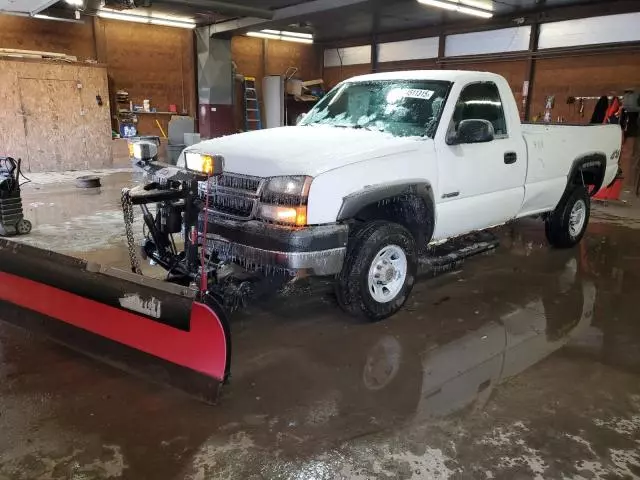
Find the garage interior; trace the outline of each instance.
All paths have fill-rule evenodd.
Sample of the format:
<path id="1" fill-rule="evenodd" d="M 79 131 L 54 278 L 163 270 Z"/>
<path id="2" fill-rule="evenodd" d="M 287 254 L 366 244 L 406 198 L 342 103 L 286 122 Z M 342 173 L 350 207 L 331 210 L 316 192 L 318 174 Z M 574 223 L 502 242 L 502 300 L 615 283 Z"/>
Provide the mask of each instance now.
<path id="1" fill-rule="evenodd" d="M 130 260 L 123 224 L 122 189 L 142 181 L 129 156 L 131 138 L 157 137 L 159 159 L 174 166 L 186 146 L 247 131 L 295 125 L 328 91 L 352 77 L 371 73 L 420 70 L 470 70 L 496 73 L 507 79 L 523 122 L 561 124 L 619 123 L 624 131 L 618 178 L 594 197 L 587 235 L 575 249 L 557 250 L 547 246 L 542 221 L 524 218 L 491 231 L 500 244 L 495 250 L 438 272 L 423 271 L 405 307 L 391 319 L 375 323 L 354 321 L 337 307 L 330 280 L 303 278 L 232 312 L 233 374 L 217 405 L 207 405 L 166 386 L 133 376 L 2 321 L 0 317 L 0 480 L 27 479 L 548 479 L 640 478 L 640 324 L 632 301 L 640 285 L 640 147 L 638 119 L 640 83 L 640 2 L 633 0 L 0 0 L 0 157 L 20 158 L 22 206 L 33 230 L 10 240 L 127 271 Z M 603 96 L 611 116 L 593 118 Z M 99 180 L 100 187 L 79 188 L 78 177 Z M 143 220 L 139 214 L 133 222 L 142 242 Z M 143 273 L 157 277 L 159 268 L 145 263 Z"/>

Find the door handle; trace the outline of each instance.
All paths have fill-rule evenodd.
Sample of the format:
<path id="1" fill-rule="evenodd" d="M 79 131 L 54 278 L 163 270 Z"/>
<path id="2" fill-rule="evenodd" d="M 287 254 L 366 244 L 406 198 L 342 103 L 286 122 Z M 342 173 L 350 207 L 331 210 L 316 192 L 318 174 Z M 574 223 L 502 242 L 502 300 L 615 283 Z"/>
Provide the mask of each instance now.
<path id="1" fill-rule="evenodd" d="M 515 152 L 508 152 L 504 154 L 504 163 L 507 164 L 512 164 L 516 162 L 517 160 L 517 153 Z"/>

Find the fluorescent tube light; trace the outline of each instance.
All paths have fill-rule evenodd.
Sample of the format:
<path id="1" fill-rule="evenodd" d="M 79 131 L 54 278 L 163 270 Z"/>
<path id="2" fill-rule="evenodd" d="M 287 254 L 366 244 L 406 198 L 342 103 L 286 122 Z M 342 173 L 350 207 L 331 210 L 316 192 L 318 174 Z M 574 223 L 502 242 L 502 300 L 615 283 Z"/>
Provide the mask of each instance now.
<path id="1" fill-rule="evenodd" d="M 109 12 L 108 11 L 98 10 L 97 15 L 102 18 L 117 20 L 133 22 L 140 23 L 149 23 L 149 18 L 145 17 L 135 16 L 126 14 Z"/>
<path id="2" fill-rule="evenodd" d="M 281 36 L 310 39 L 313 40 L 313 35 L 308 33 L 303 33 L 287 31 L 282 31 L 266 29 L 259 31 L 262 33 Z"/>
<path id="3" fill-rule="evenodd" d="M 293 37 L 309 39 L 313 39 L 313 34 L 294 32 L 287 31 L 283 31 L 280 33 L 284 36 L 289 36 Z"/>
<path id="4" fill-rule="evenodd" d="M 308 44 L 312 44 L 314 43 L 313 39 L 305 38 L 299 38 L 293 37 L 281 36 L 279 40 L 286 41 L 299 43 Z"/>
<path id="5" fill-rule="evenodd" d="M 193 23 L 189 23 L 170 20 L 154 18 L 153 17 L 150 19 L 150 23 L 155 25 L 159 25 L 172 27 L 187 28 L 192 29 L 197 26 Z"/>
<path id="6" fill-rule="evenodd" d="M 258 32 L 249 32 L 245 35 L 253 37 L 285 41 L 308 44 L 313 44 L 313 35 L 311 34 L 292 32 L 265 29 Z"/>
<path id="7" fill-rule="evenodd" d="M 157 25 L 192 29 L 196 27 L 196 23 L 189 19 L 182 19 L 174 17 L 169 17 L 165 15 L 161 15 L 151 14 L 151 16 L 146 16 L 115 11 L 108 9 L 101 9 L 97 11 L 97 15 L 102 18 L 140 23 L 152 24 Z"/>
<path id="8" fill-rule="evenodd" d="M 260 32 L 248 32 L 246 35 L 250 37 L 262 38 L 269 39 L 280 40 L 280 36 L 275 34 L 266 33 Z"/>
<path id="9" fill-rule="evenodd" d="M 460 3 L 458 0 L 417 0 L 419 3 L 461 13 L 472 15 L 484 18 L 489 18 L 493 17 L 493 11 L 482 9 L 478 7 L 471 6 Z"/>

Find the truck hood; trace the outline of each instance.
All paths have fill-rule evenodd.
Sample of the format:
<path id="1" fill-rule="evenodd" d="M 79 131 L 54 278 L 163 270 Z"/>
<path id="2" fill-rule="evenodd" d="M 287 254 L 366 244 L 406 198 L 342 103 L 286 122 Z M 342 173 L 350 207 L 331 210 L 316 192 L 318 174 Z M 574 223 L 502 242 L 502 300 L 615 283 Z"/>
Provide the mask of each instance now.
<path id="1" fill-rule="evenodd" d="M 327 171 L 358 162 L 386 156 L 395 155 L 418 149 L 423 139 L 418 137 L 401 138 L 380 132 L 325 126 L 299 126 L 276 128 L 245 133 L 204 141 L 185 150 L 214 155 L 222 155 L 225 159 L 225 171 L 241 174 L 262 177 L 289 175 L 308 175 L 314 177 Z"/>

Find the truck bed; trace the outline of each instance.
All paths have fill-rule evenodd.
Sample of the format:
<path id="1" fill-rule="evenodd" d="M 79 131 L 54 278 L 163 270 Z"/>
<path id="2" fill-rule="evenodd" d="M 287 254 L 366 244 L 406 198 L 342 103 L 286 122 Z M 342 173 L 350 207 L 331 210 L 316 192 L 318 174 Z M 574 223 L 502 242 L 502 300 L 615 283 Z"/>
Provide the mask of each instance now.
<path id="1" fill-rule="evenodd" d="M 565 189 L 568 175 L 575 160 L 594 154 L 605 155 L 607 162 L 603 188 L 613 181 L 618 169 L 618 160 L 622 134 L 619 125 L 594 125 L 538 124 L 522 123 L 522 132 L 527 146 L 528 160 L 525 201 L 522 209 L 521 216 L 538 212 L 555 206 L 560 199 Z M 548 205 L 541 205 L 540 199 L 543 195 Z"/>

